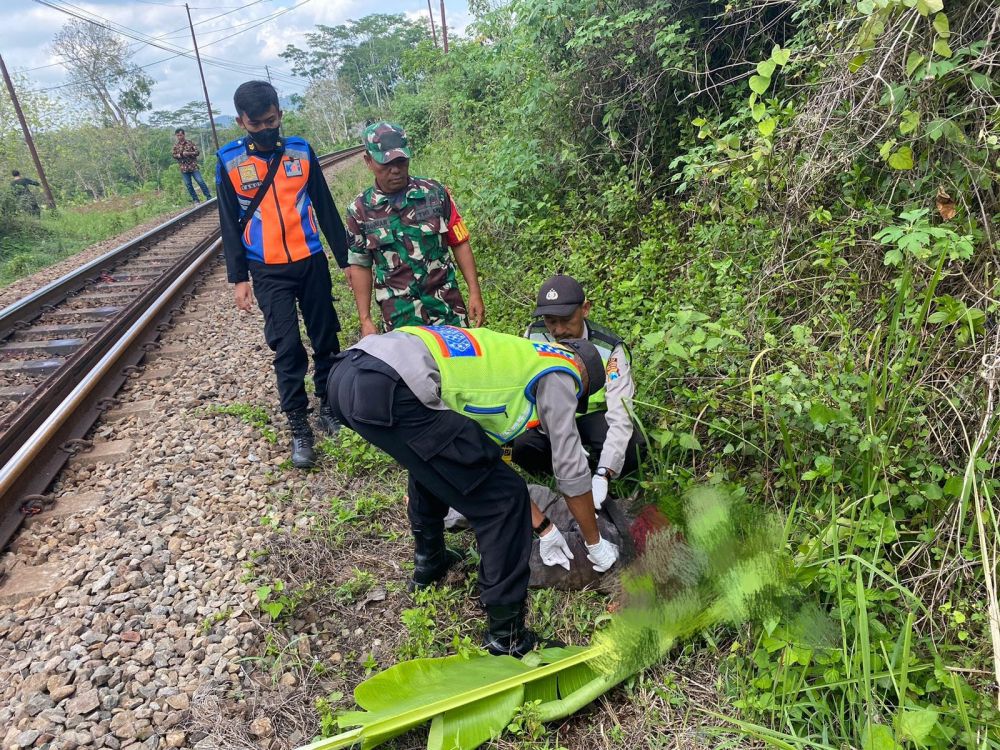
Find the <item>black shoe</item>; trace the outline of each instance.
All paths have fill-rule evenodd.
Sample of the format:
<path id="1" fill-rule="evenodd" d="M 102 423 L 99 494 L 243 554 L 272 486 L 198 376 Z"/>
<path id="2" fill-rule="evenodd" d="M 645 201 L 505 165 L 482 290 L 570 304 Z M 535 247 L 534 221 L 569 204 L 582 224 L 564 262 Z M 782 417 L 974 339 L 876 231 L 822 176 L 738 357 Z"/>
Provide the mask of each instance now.
<path id="1" fill-rule="evenodd" d="M 492 655 L 508 655 L 521 658 L 531 651 L 539 642 L 538 636 L 524 625 L 524 602 L 518 604 L 486 606 L 488 625 L 484 638 L 483 647 Z"/>
<path id="2" fill-rule="evenodd" d="M 335 435 L 340 429 L 342 425 L 334 414 L 331 406 L 326 403 L 322 403 L 319 412 L 318 419 L 321 429 L 328 435 Z"/>
<path id="3" fill-rule="evenodd" d="M 302 469 L 313 468 L 316 464 L 316 456 L 314 448 L 314 439 L 312 430 L 309 424 L 307 413 L 305 409 L 287 413 L 290 428 L 292 433 L 291 450 L 291 460 L 294 467 Z"/>
<path id="4" fill-rule="evenodd" d="M 412 592 L 438 583 L 446 576 L 449 569 L 463 558 L 461 554 L 455 550 L 445 547 L 443 530 L 433 531 L 422 529 L 413 529 L 415 551 L 414 556 L 414 571 L 412 580 L 408 583 L 408 591 Z"/>

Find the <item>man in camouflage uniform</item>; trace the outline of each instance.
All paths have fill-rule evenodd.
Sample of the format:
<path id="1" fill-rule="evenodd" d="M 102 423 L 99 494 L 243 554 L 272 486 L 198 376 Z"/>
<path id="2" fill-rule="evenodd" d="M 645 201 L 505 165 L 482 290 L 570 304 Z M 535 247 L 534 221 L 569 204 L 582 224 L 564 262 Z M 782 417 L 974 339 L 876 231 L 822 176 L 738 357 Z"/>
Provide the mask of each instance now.
<path id="1" fill-rule="evenodd" d="M 468 231 L 447 188 L 434 180 L 409 175 L 410 150 L 405 132 L 397 125 L 380 122 L 369 126 L 364 132 L 365 162 L 374 175 L 375 183 L 356 198 L 348 209 L 349 263 L 352 267 L 352 285 L 359 313 L 362 337 L 378 332 L 371 318 L 371 292 L 373 284 L 386 331 L 404 326 L 423 325 L 483 326 L 484 308 Z M 455 264 L 461 271 L 469 290 L 469 306 L 465 304 L 456 279 Z"/>

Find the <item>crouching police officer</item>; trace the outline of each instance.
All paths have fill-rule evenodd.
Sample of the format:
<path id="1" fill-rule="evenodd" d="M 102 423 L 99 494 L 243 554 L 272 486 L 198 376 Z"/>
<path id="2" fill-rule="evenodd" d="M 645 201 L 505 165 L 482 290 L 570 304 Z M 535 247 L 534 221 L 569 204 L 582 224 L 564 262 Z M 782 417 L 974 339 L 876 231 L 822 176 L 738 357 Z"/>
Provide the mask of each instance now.
<path id="1" fill-rule="evenodd" d="M 524 336 L 538 343 L 575 339 L 589 340 L 600 354 L 606 368 L 606 386 L 590 397 L 588 411 L 577 418 L 577 428 L 593 469 L 592 489 L 596 508 L 600 509 L 608 494 L 609 479 L 630 474 L 638 468 L 640 451 L 644 443 L 640 432 L 635 428 L 628 410 L 635 391 L 631 370 L 630 356 L 624 341 L 611 330 L 595 324 L 588 319 L 591 305 L 578 281 L 567 275 L 559 274 L 544 282 L 538 294 L 534 316 L 541 318 L 529 326 Z M 550 436 L 542 428 L 534 428 L 519 436 L 513 444 L 512 460 L 530 473 L 548 475 L 553 471 L 553 444 Z"/>
<path id="2" fill-rule="evenodd" d="M 538 638 L 524 624 L 532 527 L 539 536 L 542 555 L 547 564 L 567 565 L 572 553 L 561 533 L 531 503 L 526 482 L 502 460 L 500 446 L 540 421 L 550 437 L 558 484 L 585 540 L 588 558 L 599 573 L 608 570 L 618 558 L 618 547 L 601 537 L 594 512 L 590 473 L 575 424 L 575 411 L 586 410 L 588 397 L 603 388 L 605 367 L 595 347 L 584 339 L 545 344 L 483 329 L 467 330 L 449 326 L 402 327 L 383 335 L 369 335 L 339 357 L 328 383 L 328 399 L 338 419 L 409 469 L 408 513 L 415 544 L 413 585 L 418 588 L 440 581 L 457 558 L 445 548 L 443 520 L 450 506 L 467 517 L 475 533 L 480 553 L 479 586 L 489 620 L 484 646 L 490 653 L 521 656 L 534 646 Z"/>

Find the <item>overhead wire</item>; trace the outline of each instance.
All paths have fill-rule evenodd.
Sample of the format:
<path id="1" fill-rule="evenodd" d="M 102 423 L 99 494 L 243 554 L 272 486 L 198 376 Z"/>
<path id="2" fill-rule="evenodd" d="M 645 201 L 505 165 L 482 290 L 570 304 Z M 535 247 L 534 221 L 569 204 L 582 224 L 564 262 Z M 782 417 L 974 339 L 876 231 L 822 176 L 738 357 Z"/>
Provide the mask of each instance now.
<path id="1" fill-rule="evenodd" d="M 147 45 L 173 53 L 168 57 L 137 67 L 145 69 L 182 56 L 195 59 L 194 52 L 162 41 L 162 37 L 155 37 L 89 11 L 66 0 L 33 0 L 37 3 L 89 23 L 102 26 L 141 45 Z M 213 29 L 208 33 L 227 33 L 223 36 L 200 45 L 199 50 L 257 27 L 308 3 L 311 0 L 303 0 L 297 4 L 263 17 L 222 29 Z M 202 56 L 202 62 L 211 66 L 248 75 L 259 75 L 265 66 L 245 64 L 211 56 Z M 299 78 L 276 68 L 269 75 L 287 85 L 299 85 L 303 83 Z M 229 11 L 198 22 L 199 25 L 266 0 L 253 0 Z M 65 88 L 74 84 L 64 84 L 35 90 L 41 92 Z M 60 62 L 35 69 L 65 64 Z M 241 26 L 247 27 L 228 34 L 231 29 L 237 29 Z M 136 49 L 128 57 L 134 56 Z"/>

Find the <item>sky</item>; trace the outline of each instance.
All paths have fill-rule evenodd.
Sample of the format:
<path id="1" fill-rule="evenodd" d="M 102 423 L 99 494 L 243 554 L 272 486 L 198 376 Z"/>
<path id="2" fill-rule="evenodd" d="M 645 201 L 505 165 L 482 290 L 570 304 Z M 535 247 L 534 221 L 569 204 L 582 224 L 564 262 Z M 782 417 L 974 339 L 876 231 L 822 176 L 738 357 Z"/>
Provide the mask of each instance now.
<path id="1" fill-rule="evenodd" d="M 0 52 L 9 70 L 27 75 L 33 90 L 49 89 L 52 94 L 65 93 L 59 87 L 67 81 L 66 71 L 50 48 L 53 37 L 72 18 L 66 11 L 113 22 L 115 29 L 160 45 L 166 49 L 126 38 L 134 55 L 132 60 L 156 80 L 151 97 L 153 110 L 172 110 L 204 97 L 195 59 L 176 55 L 180 51 L 194 55 L 183 0 L 44 0 L 58 9 L 30 0 L 4 0 L 5 12 L 0 34 Z M 306 47 L 305 35 L 319 24 L 334 26 L 373 13 L 402 13 L 412 18 L 428 18 L 427 0 L 385 0 L 377 5 L 361 0 L 188 0 L 213 108 L 225 115 L 233 115 L 232 93 L 245 79 L 266 78 L 265 66 L 270 66 L 273 81 L 281 97 L 304 90 L 305 80 L 292 78 L 289 64 L 277 56 L 290 44 Z M 446 0 L 449 33 L 460 33 L 470 21 L 466 0 Z M 439 26 L 439 0 L 432 0 L 435 26 Z"/>

